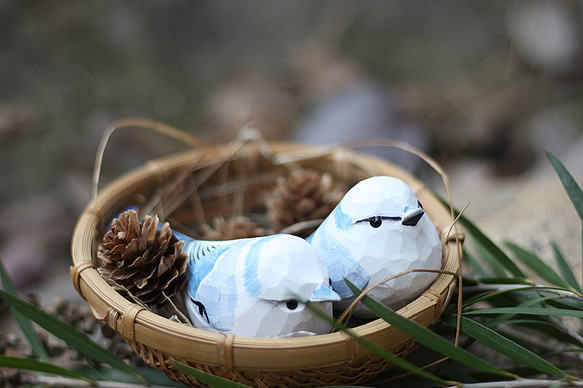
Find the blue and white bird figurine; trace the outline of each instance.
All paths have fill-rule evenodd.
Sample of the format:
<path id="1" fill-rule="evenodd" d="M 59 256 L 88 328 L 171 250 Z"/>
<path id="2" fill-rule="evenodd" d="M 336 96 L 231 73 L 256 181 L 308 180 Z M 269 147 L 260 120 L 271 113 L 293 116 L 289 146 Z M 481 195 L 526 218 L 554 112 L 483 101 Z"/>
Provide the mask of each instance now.
<path id="1" fill-rule="evenodd" d="M 347 278 L 358 287 L 362 288 L 392 276 L 409 270 L 418 269 L 440 270 L 441 266 L 441 243 L 437 230 L 423 209 L 412 189 L 400 179 L 384 176 L 375 176 L 359 182 L 348 191 L 340 202 L 312 235 L 307 239 L 326 265 L 330 276 L 332 288 L 340 295 L 342 301 L 334 305 L 345 309 L 355 297 L 342 278 Z M 398 309 L 418 296 L 434 281 L 438 273 L 424 272 L 409 272 L 380 285 L 371 290 L 368 294 L 391 308 Z M 354 311 L 354 315 L 364 318 L 374 317 L 371 311 L 359 302 Z"/>
<path id="2" fill-rule="evenodd" d="M 188 279 L 183 295 L 191 321 L 195 327 L 245 336 L 270 337 L 311 333 L 320 334 L 327 333 L 331 327 L 330 323 L 318 316 L 299 301 L 310 301 L 313 305 L 332 317 L 332 302 L 341 299 L 330 287 L 327 267 L 308 242 L 298 237 L 284 234 L 226 241 L 199 241 L 175 232 L 178 239 L 186 241 L 183 249 L 188 255 L 187 275 Z"/>

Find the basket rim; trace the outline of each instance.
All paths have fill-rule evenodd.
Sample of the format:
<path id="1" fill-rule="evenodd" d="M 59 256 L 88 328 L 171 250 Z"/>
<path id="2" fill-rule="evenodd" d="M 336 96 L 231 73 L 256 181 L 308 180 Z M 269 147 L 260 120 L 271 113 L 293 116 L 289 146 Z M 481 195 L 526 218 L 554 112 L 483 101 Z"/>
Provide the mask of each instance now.
<path id="1" fill-rule="evenodd" d="M 373 354 L 370 350 L 358 346 L 347 334 L 339 332 L 303 337 L 281 338 L 248 337 L 212 332 L 178 323 L 142 308 L 126 299 L 110 287 L 98 272 L 93 262 L 97 244 L 97 231 L 114 207 L 120 205 L 120 187 L 145 184 L 153 179 L 161 182 L 174 171 L 191 161 L 200 159 L 202 155 L 213 157 L 228 152 L 228 145 L 209 150 L 191 150 L 174 155 L 155 159 L 118 177 L 101 190 L 94 202 L 90 202 L 80 215 L 75 226 L 71 243 L 72 262 L 71 274 L 75 286 L 80 295 L 89 302 L 93 313 L 97 318 L 105 321 L 128 341 L 146 344 L 153 341 L 164 353 L 179 350 L 178 357 L 211 365 L 223 366 L 229 368 L 282 369 L 270 361 L 276 353 L 281 356 L 291 351 L 304 352 L 324 351 L 330 357 L 318 360 L 318 367 L 335 365 Z M 434 319 L 420 318 L 426 326 L 438 319 L 444 306 L 436 306 L 448 302 L 456 280 L 452 274 L 440 274 L 427 291 L 398 311 L 403 317 L 417 319 L 427 309 L 434 308 L 438 315 Z M 453 221 L 447 210 L 422 182 L 402 169 L 385 160 L 371 156 L 354 153 L 353 157 L 360 162 L 376 165 L 387 165 L 399 172 L 399 177 L 414 188 L 417 194 L 426 197 L 423 207 L 445 219 L 441 230 Z M 385 340 L 387 336 L 399 336 L 400 332 L 380 318 L 351 329 L 355 334 L 373 340 Z M 445 242 L 442 268 L 455 273 L 458 269 L 458 237 Z M 299 151 L 318 152 L 330 151 L 325 148 L 287 142 L 268 142 L 274 154 Z M 286 365 L 286 369 L 311 368 L 315 359 L 309 360 L 299 360 Z M 402 335 L 394 341 L 404 341 L 409 338 Z M 188 343 L 191 349 L 182 349 Z M 432 204 L 426 204 L 428 198 Z M 431 216 L 435 225 L 436 220 Z"/>

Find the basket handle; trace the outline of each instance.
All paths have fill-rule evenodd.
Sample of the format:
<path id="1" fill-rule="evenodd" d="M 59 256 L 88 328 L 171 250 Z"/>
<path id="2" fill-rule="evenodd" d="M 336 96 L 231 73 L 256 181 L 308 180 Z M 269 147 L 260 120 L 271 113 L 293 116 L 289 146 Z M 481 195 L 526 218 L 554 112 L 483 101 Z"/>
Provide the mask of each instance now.
<path id="1" fill-rule="evenodd" d="M 147 119 L 135 118 L 127 118 L 112 123 L 105 131 L 100 141 L 96 155 L 92 181 L 92 201 L 96 205 L 99 181 L 101 172 L 101 167 L 105 150 L 110 138 L 115 131 L 124 128 L 142 128 L 151 130 L 191 145 L 197 148 L 206 149 L 212 148 L 212 146 L 200 139 L 181 130 L 157 121 Z"/>

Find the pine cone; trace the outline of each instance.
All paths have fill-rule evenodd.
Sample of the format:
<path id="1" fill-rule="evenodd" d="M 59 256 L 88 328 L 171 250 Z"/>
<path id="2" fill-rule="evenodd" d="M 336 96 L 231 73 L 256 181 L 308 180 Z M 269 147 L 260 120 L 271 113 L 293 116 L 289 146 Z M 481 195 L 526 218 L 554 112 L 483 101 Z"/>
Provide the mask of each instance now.
<path id="1" fill-rule="evenodd" d="M 141 225 L 136 210 L 127 210 L 114 219 L 110 230 L 106 232 L 99 246 L 97 255 L 101 262 L 100 273 L 116 291 L 120 292 L 129 300 L 133 300 L 132 296 L 149 306 L 161 306 L 167 301 L 162 292 L 169 298 L 173 297 L 182 288 L 186 281 L 186 274 L 187 256 L 182 250 L 184 242 L 177 239 L 173 233 L 168 223 L 164 223 L 158 230 L 158 217 L 145 216 Z"/>
<path id="2" fill-rule="evenodd" d="M 262 236 L 266 234 L 264 230 L 247 217 L 243 216 L 237 216 L 227 219 L 220 216 L 212 219 L 211 224 L 213 225 L 204 224 L 201 226 L 202 238 L 206 240 L 213 240 L 217 241 Z"/>
<path id="3" fill-rule="evenodd" d="M 275 188 L 266 197 L 267 215 L 276 231 L 299 222 L 324 218 L 331 212 L 343 196 L 343 191 L 338 188 L 329 173 L 321 174 L 313 170 L 300 169 L 292 171 L 286 178 L 280 177 L 276 180 Z"/>

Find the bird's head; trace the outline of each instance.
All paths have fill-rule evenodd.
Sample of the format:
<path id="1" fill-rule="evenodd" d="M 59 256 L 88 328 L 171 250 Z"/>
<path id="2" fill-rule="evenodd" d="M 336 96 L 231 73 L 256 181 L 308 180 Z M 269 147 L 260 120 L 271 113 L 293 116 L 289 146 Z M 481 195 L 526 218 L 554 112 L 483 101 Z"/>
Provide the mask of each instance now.
<path id="1" fill-rule="evenodd" d="M 332 316 L 332 302 L 340 300 L 340 296 L 330 288 L 327 268 L 309 243 L 296 236 L 280 234 L 260 239 L 247 253 L 244 275 L 244 282 L 247 293 L 255 300 L 238 313 L 238 321 L 248 326 L 250 321 L 255 323 L 253 328 L 245 327 L 240 329 L 247 334 L 250 329 L 252 336 L 279 335 L 305 331 L 315 333 L 326 333 L 330 328 L 329 322 L 320 318 L 306 306 L 304 302 L 310 302 L 325 313 Z"/>
<path id="2" fill-rule="evenodd" d="M 257 298 L 281 302 L 296 299 L 312 302 L 331 302 L 341 299 L 329 286 L 329 280 L 327 268 L 322 260 L 307 241 L 295 236 L 282 234 L 274 236 L 264 243 L 260 258 L 256 261 L 257 269 Z"/>
<path id="3" fill-rule="evenodd" d="M 336 228 L 341 231 L 347 231 L 356 225 L 365 225 L 373 229 L 378 229 L 385 225 L 391 225 L 391 229 L 403 226 L 416 226 L 425 213 L 421 205 L 413 191 L 408 185 L 398 178 L 383 176 L 376 176 L 361 181 L 349 190 L 333 213 Z"/>

